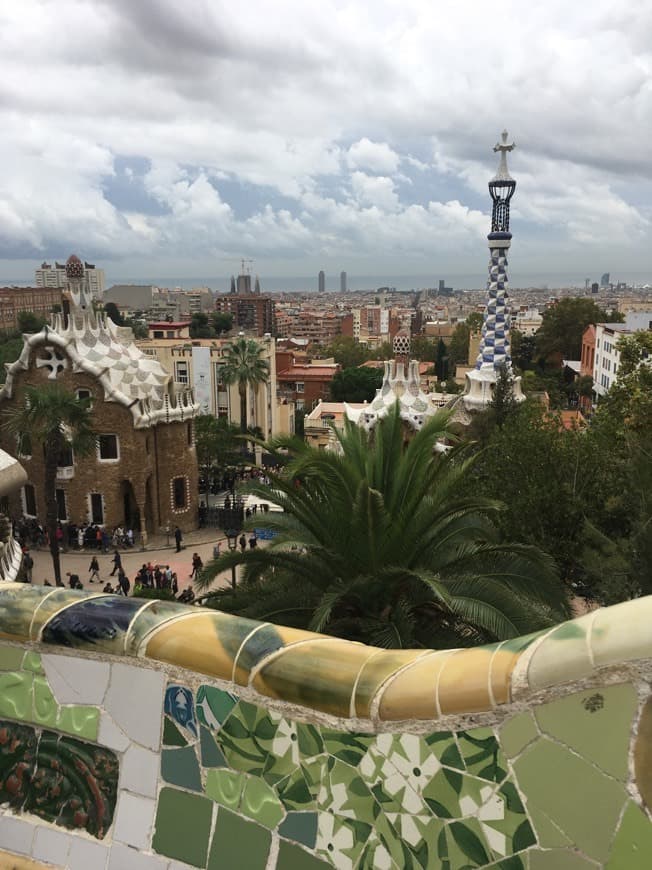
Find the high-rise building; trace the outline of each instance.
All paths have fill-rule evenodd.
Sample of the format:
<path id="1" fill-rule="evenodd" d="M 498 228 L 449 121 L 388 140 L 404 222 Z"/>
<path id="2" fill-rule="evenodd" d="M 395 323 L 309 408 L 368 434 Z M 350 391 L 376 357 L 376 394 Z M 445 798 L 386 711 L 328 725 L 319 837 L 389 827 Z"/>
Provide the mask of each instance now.
<path id="1" fill-rule="evenodd" d="M 36 287 L 65 289 L 67 287 L 66 266 L 55 261 L 54 265 L 44 262 L 35 271 L 35 283 Z M 86 292 L 94 299 L 102 299 L 105 289 L 105 274 L 103 269 L 97 267 L 92 263 L 84 262 L 84 282 Z"/>
<path id="2" fill-rule="evenodd" d="M 347 293 L 347 275 L 346 271 L 342 271 L 340 275 L 340 289 L 341 293 Z"/>
<path id="3" fill-rule="evenodd" d="M 263 336 L 268 333 L 274 335 L 276 334 L 274 303 L 270 296 L 261 295 L 260 279 L 256 276 L 253 293 L 252 288 L 251 274 L 245 270 L 245 262 L 243 259 L 241 272 L 236 279 L 232 276 L 230 293 L 222 296 L 217 296 L 215 300 L 215 309 L 222 313 L 230 313 L 233 317 L 234 327 L 248 331 L 258 336 Z"/>
<path id="4" fill-rule="evenodd" d="M 318 293 L 325 293 L 325 273 L 322 269 L 318 275 Z"/>
<path id="5" fill-rule="evenodd" d="M 600 284 L 601 288 L 608 288 L 610 284 L 610 273 L 608 272 L 604 273 L 601 277 Z"/>
<path id="6" fill-rule="evenodd" d="M 511 244 L 512 235 L 510 231 L 510 202 L 516 187 L 516 182 L 509 173 L 507 165 L 507 153 L 514 149 L 514 143 L 507 144 L 508 134 L 506 130 L 502 134 L 502 141 L 494 146 L 494 152 L 500 152 L 500 161 L 497 173 L 489 183 L 489 192 L 493 202 L 491 231 L 488 235 L 490 253 L 489 276 L 487 287 L 487 299 L 485 307 L 479 352 L 474 369 L 466 374 L 466 385 L 463 401 L 467 410 L 481 410 L 487 407 L 492 400 L 495 387 L 502 370 L 511 371 L 510 339 L 511 317 L 508 294 L 507 253 Z M 519 378 L 512 378 L 513 397 L 517 401 L 524 401 Z"/>

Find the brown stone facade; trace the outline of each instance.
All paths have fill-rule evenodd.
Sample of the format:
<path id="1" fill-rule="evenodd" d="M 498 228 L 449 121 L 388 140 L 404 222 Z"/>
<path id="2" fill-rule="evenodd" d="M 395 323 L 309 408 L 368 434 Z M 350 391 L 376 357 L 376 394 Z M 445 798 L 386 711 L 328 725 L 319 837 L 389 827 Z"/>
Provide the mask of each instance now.
<path id="1" fill-rule="evenodd" d="M 74 392 L 84 390 L 90 393 L 92 401 L 92 424 L 96 435 L 117 435 L 118 458 L 101 460 L 98 450 L 87 457 L 75 456 L 73 466 L 60 469 L 57 488 L 65 494 L 60 498 L 68 521 L 78 524 L 98 521 L 100 505 L 102 525 L 112 529 L 119 525 L 138 528 L 151 534 L 178 525 L 185 532 L 197 527 L 198 495 L 198 477 L 194 441 L 193 420 L 160 423 L 147 428 L 135 429 L 131 410 L 117 402 L 105 402 L 102 384 L 90 374 L 72 371 L 71 365 L 56 378 L 60 385 Z M 34 489 L 37 515 L 42 522 L 46 514 L 43 487 L 44 462 L 41 448 L 34 443 L 31 457 L 19 456 Z M 15 374 L 12 395 L 3 402 L 0 411 L 23 404 L 25 386 L 44 386 L 48 385 L 47 370 L 34 368 L 33 352 L 29 370 Z M 25 512 L 25 494 L 22 490 L 10 496 L 10 514 L 16 517 Z M 0 429 L 0 445 L 14 456 L 17 451 L 16 440 Z"/>

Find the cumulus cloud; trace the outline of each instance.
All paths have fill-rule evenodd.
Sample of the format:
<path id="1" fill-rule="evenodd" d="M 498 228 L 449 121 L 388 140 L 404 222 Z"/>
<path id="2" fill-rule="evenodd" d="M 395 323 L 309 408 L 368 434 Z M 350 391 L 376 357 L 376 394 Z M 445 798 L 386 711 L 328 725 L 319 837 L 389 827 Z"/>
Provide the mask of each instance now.
<path id="1" fill-rule="evenodd" d="M 223 0 L 138 0 L 23 0 L 0 7 L 3 46 L 0 109 L 3 135 L 0 141 L 0 255 L 8 259 L 60 255 L 74 248 L 93 258 L 129 259 L 158 274 L 157 262 L 246 253 L 261 260 L 285 257 L 302 273 L 314 271 L 314 260 L 353 250 L 369 261 L 393 256 L 397 272 L 409 271 L 406 254 L 423 262 L 465 263 L 487 229 L 487 181 L 496 166 L 490 148 L 505 123 L 519 144 L 510 164 L 519 184 L 513 212 L 523 239 L 522 249 L 533 263 L 554 236 L 559 267 L 585 270 L 608 243 L 611 268 L 648 268 L 651 233 L 652 121 L 652 12 L 641 2 L 618 7 L 608 0 L 571 7 L 563 0 L 534 5 L 525 17 L 517 0 L 504 0 L 500 15 L 478 0 L 461 0 L 442 9 L 426 0 L 378 0 L 372 17 L 363 0 L 278 1 L 271 21 L 261 0 L 235 6 Z"/>
<path id="2" fill-rule="evenodd" d="M 364 137 L 349 147 L 346 157 L 348 166 L 355 169 L 369 170 L 380 173 L 395 173 L 399 164 L 399 155 L 386 143 L 375 143 Z"/>

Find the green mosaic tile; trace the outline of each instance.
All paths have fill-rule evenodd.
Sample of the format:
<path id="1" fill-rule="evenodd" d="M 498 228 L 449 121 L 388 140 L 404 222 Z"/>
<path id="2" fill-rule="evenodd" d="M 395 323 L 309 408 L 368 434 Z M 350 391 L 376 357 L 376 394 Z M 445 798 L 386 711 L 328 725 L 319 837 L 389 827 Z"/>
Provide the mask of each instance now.
<path id="1" fill-rule="evenodd" d="M 213 687 L 202 685 L 197 692 L 196 707 L 197 717 L 200 723 L 208 727 L 219 728 L 229 715 L 238 699 L 228 693 Z"/>
<path id="2" fill-rule="evenodd" d="M 297 723 L 297 733 L 299 750 L 303 758 L 309 758 L 324 753 L 324 743 L 319 727 L 309 724 Z"/>
<path id="3" fill-rule="evenodd" d="M 201 796 L 165 787 L 160 791 L 152 845 L 153 850 L 168 857 L 182 861 L 196 867 L 205 868 L 212 820 L 213 806 L 211 801 Z"/>
<path id="4" fill-rule="evenodd" d="M 333 866 L 329 862 L 325 862 L 298 846 L 281 839 L 279 849 L 277 864 L 277 870 L 324 870 Z"/>
<path id="5" fill-rule="evenodd" d="M 59 711 L 58 705 L 45 678 L 37 675 L 33 680 L 33 721 L 39 724 L 55 727 Z"/>
<path id="6" fill-rule="evenodd" d="M 245 778 L 244 774 L 224 769 L 214 769 L 207 772 L 205 792 L 207 796 L 221 805 L 237 811 L 240 804 L 241 797 L 245 782 Z"/>
<path id="7" fill-rule="evenodd" d="M 507 774 L 507 766 L 505 757 L 491 729 L 483 728 L 458 734 L 458 743 L 467 771 L 481 778 L 491 780 L 495 782 L 501 782 Z"/>
<path id="8" fill-rule="evenodd" d="M 570 839 L 549 819 L 547 815 L 532 804 L 528 805 L 528 814 L 534 829 L 536 833 L 539 844 L 545 848 L 551 848 L 562 847 L 571 845 Z"/>
<path id="9" fill-rule="evenodd" d="M 629 683 L 582 692 L 553 701 L 535 709 L 534 713 L 541 729 L 553 738 L 570 746 L 581 755 L 592 761 L 608 773 L 622 780 L 626 780 L 628 771 L 628 753 L 632 721 L 638 706 L 636 690 Z"/>
<path id="10" fill-rule="evenodd" d="M 339 816 L 358 820 L 373 825 L 380 811 L 378 804 L 369 787 L 356 770 L 345 763 L 331 757 L 328 763 L 328 775 L 317 795 L 318 808 L 322 811 L 328 811 Z"/>
<path id="11" fill-rule="evenodd" d="M 208 729 L 200 725 L 200 742 L 201 762 L 203 767 L 226 767 L 227 765 L 225 757 L 217 745 L 214 737 Z"/>
<path id="12" fill-rule="evenodd" d="M 304 845 L 311 849 L 315 846 L 317 830 L 317 814 L 313 812 L 289 812 L 277 830 L 280 836 Z"/>
<path id="13" fill-rule="evenodd" d="M 513 716 L 503 724 L 500 730 L 500 744 L 506 756 L 511 759 L 520 753 L 524 747 L 538 736 L 538 732 L 535 721 L 531 713 L 528 711 Z"/>
<path id="14" fill-rule="evenodd" d="M 266 754 L 264 769 L 264 777 L 268 782 L 273 783 L 283 778 L 298 768 L 301 756 L 298 725 L 292 721 L 270 711 L 267 715 L 257 717 L 253 727 L 254 740 L 259 749 Z"/>
<path id="15" fill-rule="evenodd" d="M 5 645 L 0 645 L 0 670 L 5 671 L 16 671 L 21 669 L 23 660 L 25 654 L 22 648 Z"/>
<path id="16" fill-rule="evenodd" d="M 62 706 L 59 710 L 56 727 L 60 730 L 77 737 L 95 741 L 97 740 L 99 724 L 99 709 L 95 707 L 85 706 Z"/>
<path id="17" fill-rule="evenodd" d="M 539 808 L 587 855 L 599 861 L 606 860 L 610 840 L 626 798 L 624 787 L 602 775 L 590 764 L 559 745 L 545 738 L 541 738 L 521 755 L 514 764 L 517 780 L 528 801 L 528 805 Z"/>
<path id="18" fill-rule="evenodd" d="M 309 788 L 304 772 L 302 768 L 297 768 L 292 774 L 275 784 L 274 788 L 286 810 L 311 810 L 316 809 L 316 802 L 315 797 Z"/>
<path id="19" fill-rule="evenodd" d="M 34 652 L 30 651 L 25 653 L 22 665 L 22 669 L 26 671 L 30 671 L 37 674 L 42 674 L 44 673 L 41 662 L 41 656 Z"/>
<path id="20" fill-rule="evenodd" d="M 528 854 L 529 862 L 529 870 L 588 870 L 588 868 L 595 870 L 596 865 L 575 852 L 557 849 L 549 851 L 533 851 Z M 617 870 L 629 870 L 629 866 L 625 865 Z"/>
<path id="21" fill-rule="evenodd" d="M 175 746 L 180 747 L 188 745 L 188 741 L 171 719 L 167 716 L 165 716 L 163 722 L 163 744 L 167 746 Z"/>
<path id="22" fill-rule="evenodd" d="M 643 811 L 631 801 L 625 811 L 606 866 L 608 870 L 619 870 L 623 868 L 630 870 L 648 870 L 652 865 L 652 824 Z"/>
<path id="23" fill-rule="evenodd" d="M 221 808 L 218 813 L 206 870 L 225 870 L 225 868 L 247 868 L 247 870 L 265 870 L 271 842 L 271 833 L 266 829 L 250 821 L 244 819 L 225 809 Z"/>
<path id="24" fill-rule="evenodd" d="M 268 760 L 269 752 L 260 742 L 273 739 L 276 729 L 266 712 L 261 712 L 253 705 L 240 702 L 226 720 L 223 726 L 216 734 L 216 741 L 231 768 L 259 776 L 263 774 Z M 258 734 L 255 732 L 259 724 Z"/>
<path id="25" fill-rule="evenodd" d="M 13 673 L 0 673 L 0 716 L 21 720 L 30 718 L 32 710 L 32 685 L 33 677 L 31 673 L 15 672 Z"/>
<path id="26" fill-rule="evenodd" d="M 337 868 L 355 867 L 373 830 L 371 826 L 352 819 L 340 819 L 331 813 L 327 812 L 318 814 L 318 828 L 316 846 L 316 851 L 318 855 L 328 860 Z"/>
<path id="27" fill-rule="evenodd" d="M 465 866 L 476 867 L 483 867 L 491 861 L 491 856 L 483 837 L 478 821 L 474 819 L 467 819 L 463 822 L 453 822 L 444 829 L 447 843 L 447 856 L 452 868 L 460 868 Z"/>
<path id="28" fill-rule="evenodd" d="M 357 765 L 371 746 L 376 741 L 373 735 L 361 734 L 335 730 L 323 727 L 321 731 L 325 751 L 334 757 L 351 765 Z"/>
<path id="29" fill-rule="evenodd" d="M 460 818 L 462 814 L 459 802 L 466 776 L 458 772 L 442 768 L 432 779 L 422 793 L 426 804 L 432 813 L 439 818 L 446 819 Z"/>
<path id="30" fill-rule="evenodd" d="M 437 758 L 442 765 L 454 768 L 460 770 L 465 770 L 464 763 L 453 734 L 450 732 L 437 732 L 433 734 L 425 736 L 424 741 L 426 745 Z"/>
<path id="31" fill-rule="evenodd" d="M 202 791 L 201 776 L 197 757 L 193 747 L 163 749 L 161 755 L 161 777 L 170 784 L 180 786 L 195 791 Z"/>
<path id="32" fill-rule="evenodd" d="M 274 789 L 261 779 L 251 777 L 246 780 L 240 810 L 242 814 L 253 819 L 268 828 L 275 828 L 285 815 L 285 810 Z"/>
<path id="33" fill-rule="evenodd" d="M 300 772 L 303 780 L 306 785 L 310 795 L 315 799 L 323 783 L 328 775 L 329 756 L 323 754 L 302 761 Z"/>
<path id="34" fill-rule="evenodd" d="M 374 832 L 397 867 L 431 867 L 438 866 L 437 842 L 445 824 L 442 820 L 427 816 L 407 814 L 390 814 L 378 820 Z"/>

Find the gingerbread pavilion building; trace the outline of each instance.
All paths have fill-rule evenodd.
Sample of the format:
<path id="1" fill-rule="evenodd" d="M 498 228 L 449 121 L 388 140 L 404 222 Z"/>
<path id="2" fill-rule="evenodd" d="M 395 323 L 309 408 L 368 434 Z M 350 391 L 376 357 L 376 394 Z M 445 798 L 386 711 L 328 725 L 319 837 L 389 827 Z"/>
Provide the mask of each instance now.
<path id="1" fill-rule="evenodd" d="M 57 501 L 60 521 L 80 524 L 89 522 L 111 529 L 119 525 L 131 527 L 145 535 L 178 525 L 184 532 L 196 527 L 198 491 L 193 419 L 200 412 L 191 390 L 176 390 L 172 377 L 157 360 L 136 347 L 131 329 L 117 326 L 94 308 L 84 288 L 82 262 L 74 255 L 67 260 L 68 291 L 64 293 L 64 312 L 52 315 L 51 323 L 37 333 L 24 336 L 24 347 L 17 361 L 7 365 L 6 381 L 0 392 L 0 411 L 24 403 L 27 386 L 44 387 L 54 382 L 91 401 L 92 426 L 98 438 L 95 454 L 78 458 L 70 449 L 61 459 L 57 477 Z M 43 450 L 23 437 L 18 445 L 15 438 L 0 429 L 0 446 L 19 458 L 29 477 L 18 492 L 9 494 L 10 515 L 45 518 Z"/>

